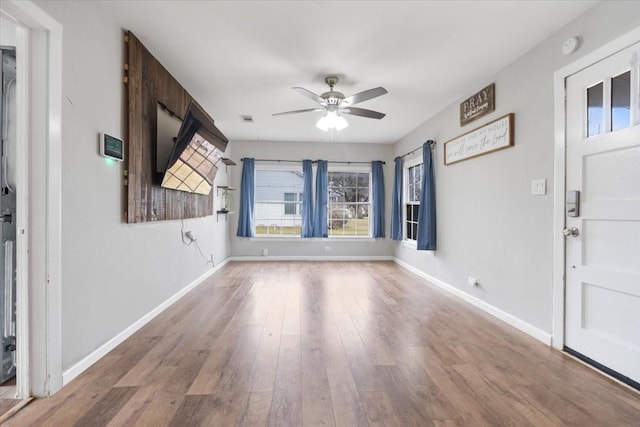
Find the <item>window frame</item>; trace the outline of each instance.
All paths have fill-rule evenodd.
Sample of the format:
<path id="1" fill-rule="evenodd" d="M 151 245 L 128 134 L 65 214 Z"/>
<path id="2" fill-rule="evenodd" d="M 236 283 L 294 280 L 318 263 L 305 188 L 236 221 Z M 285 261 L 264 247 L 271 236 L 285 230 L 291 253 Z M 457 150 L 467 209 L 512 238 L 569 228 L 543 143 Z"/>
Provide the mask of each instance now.
<path id="1" fill-rule="evenodd" d="M 284 213 L 283 215 L 291 217 L 294 216 L 302 216 L 302 192 L 283 192 L 284 198 Z M 287 213 L 287 207 L 291 207 L 289 206 L 294 206 L 294 213 Z M 291 200 L 287 200 L 287 195 L 293 195 L 295 199 Z"/>
<path id="2" fill-rule="evenodd" d="M 332 173 L 338 172 L 359 173 L 366 173 L 368 176 L 368 202 L 356 202 L 357 205 L 368 205 L 368 210 L 369 214 L 368 221 L 368 231 L 366 235 L 357 235 L 353 234 L 343 235 L 330 234 L 330 228 L 328 228 L 328 239 L 371 239 L 373 234 L 373 227 L 372 227 L 374 219 L 373 205 L 372 180 L 372 168 L 370 164 L 333 164 L 329 163 L 327 172 L 328 172 L 327 178 Z M 327 222 L 330 218 L 331 206 L 332 202 L 327 185 Z M 355 203 L 341 202 L 333 202 L 340 204 L 353 204 Z"/>
<path id="3" fill-rule="evenodd" d="M 409 177 L 410 169 L 422 165 L 421 172 L 420 181 L 422 181 L 422 175 L 424 172 L 423 160 L 421 156 L 419 156 L 407 161 L 403 165 L 403 201 L 402 212 L 403 234 L 403 244 L 412 247 L 417 247 L 417 235 L 415 240 L 408 237 L 408 223 L 410 222 L 407 216 L 407 212 L 408 206 L 418 206 L 418 215 L 421 204 L 421 201 L 410 200 L 409 193 L 410 184 Z M 417 224 L 417 217 L 414 221 L 410 221 Z"/>
<path id="4" fill-rule="evenodd" d="M 258 233 L 257 215 L 258 211 L 257 207 L 259 204 L 272 205 L 283 205 L 283 212 L 280 220 L 285 219 L 293 219 L 297 216 L 301 218 L 302 212 L 302 194 L 303 188 L 301 188 L 299 193 L 294 191 L 283 192 L 283 201 L 266 201 L 259 202 L 256 200 L 257 196 L 257 181 L 254 181 L 254 231 L 254 236 L 261 239 L 275 239 L 280 238 L 297 239 L 301 238 L 300 233 L 296 234 L 282 234 Z M 302 164 L 279 165 L 259 164 L 256 161 L 255 170 L 256 175 L 260 171 L 290 172 L 303 174 Z M 292 194 L 299 194 L 299 200 L 295 201 L 288 201 L 284 200 L 284 195 L 289 193 Z M 297 214 L 286 214 L 286 205 L 295 203 Z M 268 231 L 271 225 L 266 225 Z"/>

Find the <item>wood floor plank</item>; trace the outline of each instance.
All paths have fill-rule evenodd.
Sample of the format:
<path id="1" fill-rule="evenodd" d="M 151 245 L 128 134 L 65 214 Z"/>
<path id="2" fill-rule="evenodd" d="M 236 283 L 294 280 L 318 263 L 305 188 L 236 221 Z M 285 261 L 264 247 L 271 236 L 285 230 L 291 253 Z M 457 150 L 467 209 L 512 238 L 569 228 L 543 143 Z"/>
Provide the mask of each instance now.
<path id="1" fill-rule="evenodd" d="M 331 392 L 332 404 L 334 411 L 335 425 L 339 427 L 342 426 L 367 426 L 369 425 L 364 408 L 349 367 L 327 368 L 328 378 Z"/>
<path id="2" fill-rule="evenodd" d="M 335 425 L 330 391 L 327 374 L 327 363 L 324 340 L 324 328 L 332 326 L 325 319 L 328 311 L 321 302 L 317 284 L 308 276 L 309 280 L 303 290 L 305 297 L 301 320 L 301 378 L 303 425 L 308 426 L 331 426 Z"/>
<path id="3" fill-rule="evenodd" d="M 301 374 L 300 335 L 282 335 L 281 342 L 278 358 L 277 370 L 274 385 L 274 389 L 270 414 L 269 425 L 283 425 L 298 426 L 302 425 Z"/>
<path id="4" fill-rule="evenodd" d="M 156 369 L 150 373 L 145 385 L 138 387 L 134 395 L 127 401 L 116 415 L 111 419 L 107 425 L 109 427 L 115 427 L 127 425 L 134 425 L 142 414 L 146 404 L 151 400 L 158 391 L 166 386 L 167 382 L 177 370 L 177 367 L 163 367 Z"/>
<path id="5" fill-rule="evenodd" d="M 272 401 L 273 392 L 250 392 L 247 400 L 247 404 L 243 411 L 238 425 L 245 427 L 253 427 L 266 426 L 268 423 Z"/>
<path id="6" fill-rule="evenodd" d="M 434 286 L 391 262 L 231 262 L 150 322 L 50 398 L 37 399 L 6 421 L 6 426 L 134 426 L 138 427 L 183 426 L 424 426 L 637 426 L 640 419 L 640 395 Z"/>
<path id="7" fill-rule="evenodd" d="M 360 396 L 370 427 L 377 427 L 385 426 L 392 427 L 402 427 L 408 425 L 402 423 L 398 418 L 388 395 L 386 392 L 374 391 L 369 392 L 365 391 L 361 391 Z"/>
<path id="8" fill-rule="evenodd" d="M 269 311 L 265 320 L 263 331 L 251 371 L 250 391 L 257 392 L 267 391 L 272 393 L 274 385 L 280 345 L 282 326 L 284 315 L 286 288 L 276 289 Z"/>
<path id="9" fill-rule="evenodd" d="M 120 410 L 131 398 L 135 394 L 138 389 L 137 387 L 113 387 L 77 421 L 72 425 L 75 427 L 90 427 L 105 426 Z"/>
<path id="10" fill-rule="evenodd" d="M 141 412 L 134 425 L 140 427 L 162 426 L 168 424 L 181 404 L 183 399 L 210 353 L 210 350 L 186 350 L 183 354 L 183 358 L 174 371 L 169 377 L 164 385 L 155 391 L 144 404 L 140 411 Z"/>
<path id="11" fill-rule="evenodd" d="M 424 367 L 427 372 L 442 391 L 464 420 L 469 425 L 501 425 L 497 418 L 479 403 L 483 398 L 467 391 L 467 386 L 463 379 L 453 371 L 450 366 L 440 361 L 435 353 L 426 347 L 414 347 L 410 349 L 416 358 Z"/>

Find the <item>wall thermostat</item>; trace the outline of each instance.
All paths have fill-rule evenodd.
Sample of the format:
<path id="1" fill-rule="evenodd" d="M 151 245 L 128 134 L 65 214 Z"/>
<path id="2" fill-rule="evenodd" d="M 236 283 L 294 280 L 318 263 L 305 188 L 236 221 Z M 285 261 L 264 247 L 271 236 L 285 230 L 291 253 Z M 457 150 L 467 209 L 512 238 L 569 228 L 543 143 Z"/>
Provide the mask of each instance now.
<path id="1" fill-rule="evenodd" d="M 111 158 L 118 161 L 124 161 L 124 144 L 123 140 L 107 134 L 102 132 L 100 140 L 100 154 L 105 157 Z"/>

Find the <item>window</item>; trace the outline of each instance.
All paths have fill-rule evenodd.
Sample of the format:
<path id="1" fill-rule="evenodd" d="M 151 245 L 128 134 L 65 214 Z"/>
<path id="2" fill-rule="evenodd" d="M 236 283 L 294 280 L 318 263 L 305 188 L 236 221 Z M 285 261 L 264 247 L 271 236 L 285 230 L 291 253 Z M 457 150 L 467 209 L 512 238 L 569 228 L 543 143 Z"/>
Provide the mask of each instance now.
<path id="1" fill-rule="evenodd" d="M 304 182 L 301 168 L 282 169 L 263 165 L 262 167 L 256 166 L 255 174 L 254 235 L 261 237 L 275 237 L 279 236 L 300 237 L 302 227 L 302 206 Z M 327 221 L 329 237 L 371 237 L 371 226 L 370 215 L 372 211 L 371 200 L 371 172 L 369 168 L 355 169 L 337 169 L 328 171 L 327 204 Z"/>
<path id="2" fill-rule="evenodd" d="M 418 217 L 420 206 L 420 201 L 422 190 L 421 186 L 422 182 L 423 167 L 423 163 L 414 163 L 408 165 L 405 169 L 405 189 L 406 193 L 404 198 L 405 202 L 404 231 L 405 240 L 413 241 L 417 241 Z"/>
<path id="3" fill-rule="evenodd" d="M 301 169 L 292 168 L 288 170 L 262 169 L 255 168 L 255 210 L 254 214 L 255 230 L 255 236 L 299 236 L 301 232 L 301 206 L 303 186 L 303 175 Z"/>
<path id="4" fill-rule="evenodd" d="M 591 137 L 626 128 L 631 125 L 631 96 L 632 92 L 631 87 L 631 71 L 627 71 L 623 73 L 600 82 L 586 89 L 587 117 L 587 137 Z M 608 98 L 609 102 L 605 102 Z"/>
<path id="5" fill-rule="evenodd" d="M 371 188 L 370 184 L 371 178 L 370 171 L 330 171 L 328 173 L 328 204 L 327 209 L 328 231 L 329 237 L 340 236 L 370 236 Z"/>
<path id="6" fill-rule="evenodd" d="M 285 202 L 290 202 L 285 204 L 285 208 L 284 215 L 301 215 L 301 209 L 302 193 L 293 193 L 289 192 L 284 194 L 284 198 Z"/>

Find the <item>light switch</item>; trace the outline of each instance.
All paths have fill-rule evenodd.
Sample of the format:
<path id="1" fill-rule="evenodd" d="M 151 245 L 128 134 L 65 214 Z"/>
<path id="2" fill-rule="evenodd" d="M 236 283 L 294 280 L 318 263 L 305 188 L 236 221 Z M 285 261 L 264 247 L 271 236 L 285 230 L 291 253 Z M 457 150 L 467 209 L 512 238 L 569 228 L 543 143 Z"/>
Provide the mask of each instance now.
<path id="1" fill-rule="evenodd" d="M 531 195 L 545 195 L 546 193 L 546 179 L 535 179 L 531 181 Z"/>

